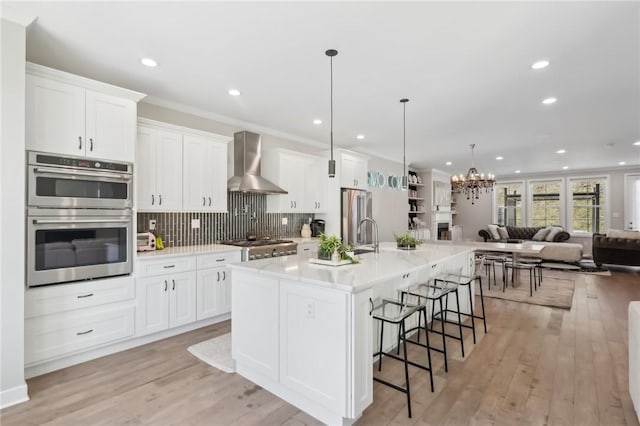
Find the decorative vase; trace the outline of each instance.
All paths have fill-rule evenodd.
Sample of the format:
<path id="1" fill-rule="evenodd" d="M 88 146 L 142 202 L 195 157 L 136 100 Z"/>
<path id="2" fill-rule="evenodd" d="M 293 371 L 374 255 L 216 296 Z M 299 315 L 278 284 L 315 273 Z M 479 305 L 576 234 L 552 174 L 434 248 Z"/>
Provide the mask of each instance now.
<path id="1" fill-rule="evenodd" d="M 337 250 L 335 250 L 331 256 L 331 261 L 334 263 L 336 263 L 340 261 L 341 259 L 341 257 Z"/>
<path id="2" fill-rule="evenodd" d="M 310 225 L 308 224 L 303 224 L 301 231 L 301 234 L 300 234 L 302 238 L 310 238 L 311 236 L 311 232 Z"/>
<path id="3" fill-rule="evenodd" d="M 318 256 L 317 254 L 318 259 L 325 260 L 331 260 L 332 254 L 332 253 L 326 251 L 318 250 Z"/>

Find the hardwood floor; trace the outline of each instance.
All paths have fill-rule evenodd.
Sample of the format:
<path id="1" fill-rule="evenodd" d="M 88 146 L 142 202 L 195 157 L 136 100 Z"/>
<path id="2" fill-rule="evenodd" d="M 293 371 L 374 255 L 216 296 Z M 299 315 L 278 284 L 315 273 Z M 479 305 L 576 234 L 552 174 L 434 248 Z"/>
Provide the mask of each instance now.
<path id="1" fill-rule="evenodd" d="M 572 310 L 567 310 L 487 298 L 488 334 L 480 332 L 475 346 L 468 332 L 465 340 L 466 358 L 461 359 L 459 342 L 448 340 L 450 352 L 449 372 L 445 374 L 441 355 L 433 353 L 435 372 L 435 393 L 430 392 L 427 372 L 417 369 L 411 369 L 413 418 L 407 418 L 405 395 L 378 383 L 374 383 L 374 402 L 357 423 L 362 425 L 411 424 L 428 425 L 452 424 L 540 425 L 544 424 L 581 425 L 639 425 L 628 392 L 627 303 L 632 300 L 640 300 L 640 272 L 614 271 L 611 277 L 571 273 L 576 282 Z M 316 420 L 236 374 L 225 374 L 201 362 L 185 350 L 190 345 L 229 332 L 231 323 L 225 322 L 28 380 L 31 401 L 0 411 L 1 426 L 22 425 L 120 425 L 124 424 L 183 425 L 294 425 L 319 424 Z M 395 380 L 403 377 L 400 362 L 385 361 L 382 376 Z M 409 351 L 415 359 L 427 356 L 412 344 Z"/>

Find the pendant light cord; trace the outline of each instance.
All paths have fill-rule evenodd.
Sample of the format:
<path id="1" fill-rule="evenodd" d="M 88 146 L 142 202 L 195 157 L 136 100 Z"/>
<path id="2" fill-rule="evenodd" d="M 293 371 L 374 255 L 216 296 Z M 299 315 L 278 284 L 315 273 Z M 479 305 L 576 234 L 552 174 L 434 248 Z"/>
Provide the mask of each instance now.
<path id="1" fill-rule="evenodd" d="M 403 102 L 403 176 L 407 176 L 406 163 L 406 102 Z"/>
<path id="2" fill-rule="evenodd" d="M 332 67 L 333 61 L 333 56 L 330 56 L 330 94 L 331 92 L 330 101 L 331 99 L 330 106 L 330 132 L 331 152 L 330 157 L 332 161 L 334 159 L 333 154 L 333 65 Z"/>

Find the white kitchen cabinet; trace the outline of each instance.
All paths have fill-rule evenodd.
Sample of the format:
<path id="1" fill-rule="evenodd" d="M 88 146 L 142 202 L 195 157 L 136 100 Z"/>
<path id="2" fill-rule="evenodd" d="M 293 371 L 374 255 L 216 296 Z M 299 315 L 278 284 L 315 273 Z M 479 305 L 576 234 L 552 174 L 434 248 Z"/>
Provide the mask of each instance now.
<path id="1" fill-rule="evenodd" d="M 198 321 L 207 318 L 229 313 L 231 310 L 231 279 L 230 270 L 223 265 L 229 262 L 237 262 L 241 261 L 241 253 L 239 252 L 233 252 L 199 255 L 197 259 L 198 270 L 197 271 L 197 300 L 196 317 Z"/>
<path id="2" fill-rule="evenodd" d="M 254 275 L 235 270 L 233 273 L 232 300 L 242 300 L 244 303 L 233 303 L 232 316 L 232 358 L 238 363 L 256 372 L 261 376 L 278 383 L 279 377 L 279 344 L 279 280 L 262 276 L 258 285 Z M 243 374 L 240 368 L 239 373 Z"/>
<path id="3" fill-rule="evenodd" d="M 193 322 L 196 320 L 196 271 L 178 273 L 162 275 L 136 279 L 136 285 L 139 301 L 136 311 L 136 335 L 140 336 L 153 333 Z"/>
<path id="4" fill-rule="evenodd" d="M 34 64 L 27 64 L 26 87 L 26 146 L 29 150 L 49 152 L 59 154 L 110 160 L 134 162 L 137 102 L 145 95 Z"/>
<path id="5" fill-rule="evenodd" d="M 325 213 L 327 210 L 327 194 L 328 180 L 327 163 L 322 159 L 314 157 L 308 157 L 305 162 L 306 168 L 306 187 L 305 191 L 306 199 L 304 212 L 313 213 Z"/>
<path id="6" fill-rule="evenodd" d="M 339 152 L 341 165 L 340 170 L 340 175 L 341 187 L 348 188 L 367 190 L 367 175 L 368 161 L 365 157 L 357 155 L 358 154 L 347 152 Z"/>
<path id="7" fill-rule="evenodd" d="M 139 211 L 180 211 L 182 207 L 182 136 L 178 133 L 145 126 L 138 126 L 138 133 L 136 164 L 137 188 L 137 205 Z"/>
<path id="8" fill-rule="evenodd" d="M 291 213 L 320 213 L 325 211 L 326 207 L 327 182 L 320 174 L 321 167 L 319 158 L 285 150 L 277 150 L 265 154 L 262 171 L 263 176 L 287 191 L 287 194 L 271 195 L 267 196 L 267 208 L 268 212 Z"/>
<path id="9" fill-rule="evenodd" d="M 183 142 L 183 211 L 227 212 L 227 192 L 226 188 L 227 174 L 227 142 L 218 142 L 212 139 L 193 135 L 183 135 Z"/>

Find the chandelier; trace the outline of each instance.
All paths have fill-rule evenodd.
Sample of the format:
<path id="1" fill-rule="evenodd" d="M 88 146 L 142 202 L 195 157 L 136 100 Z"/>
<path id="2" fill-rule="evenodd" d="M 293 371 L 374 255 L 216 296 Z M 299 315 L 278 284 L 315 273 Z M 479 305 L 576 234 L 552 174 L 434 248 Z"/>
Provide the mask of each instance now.
<path id="1" fill-rule="evenodd" d="M 467 200 L 471 199 L 473 204 L 475 204 L 475 200 L 478 199 L 481 192 L 488 193 L 492 191 L 495 184 L 495 176 L 492 174 L 484 175 L 484 173 L 480 174 L 474 166 L 473 157 L 473 151 L 475 147 L 475 144 L 470 144 L 472 160 L 471 167 L 465 176 L 461 175 L 453 175 L 451 178 L 451 187 L 453 192 L 462 193 L 466 196 Z"/>

